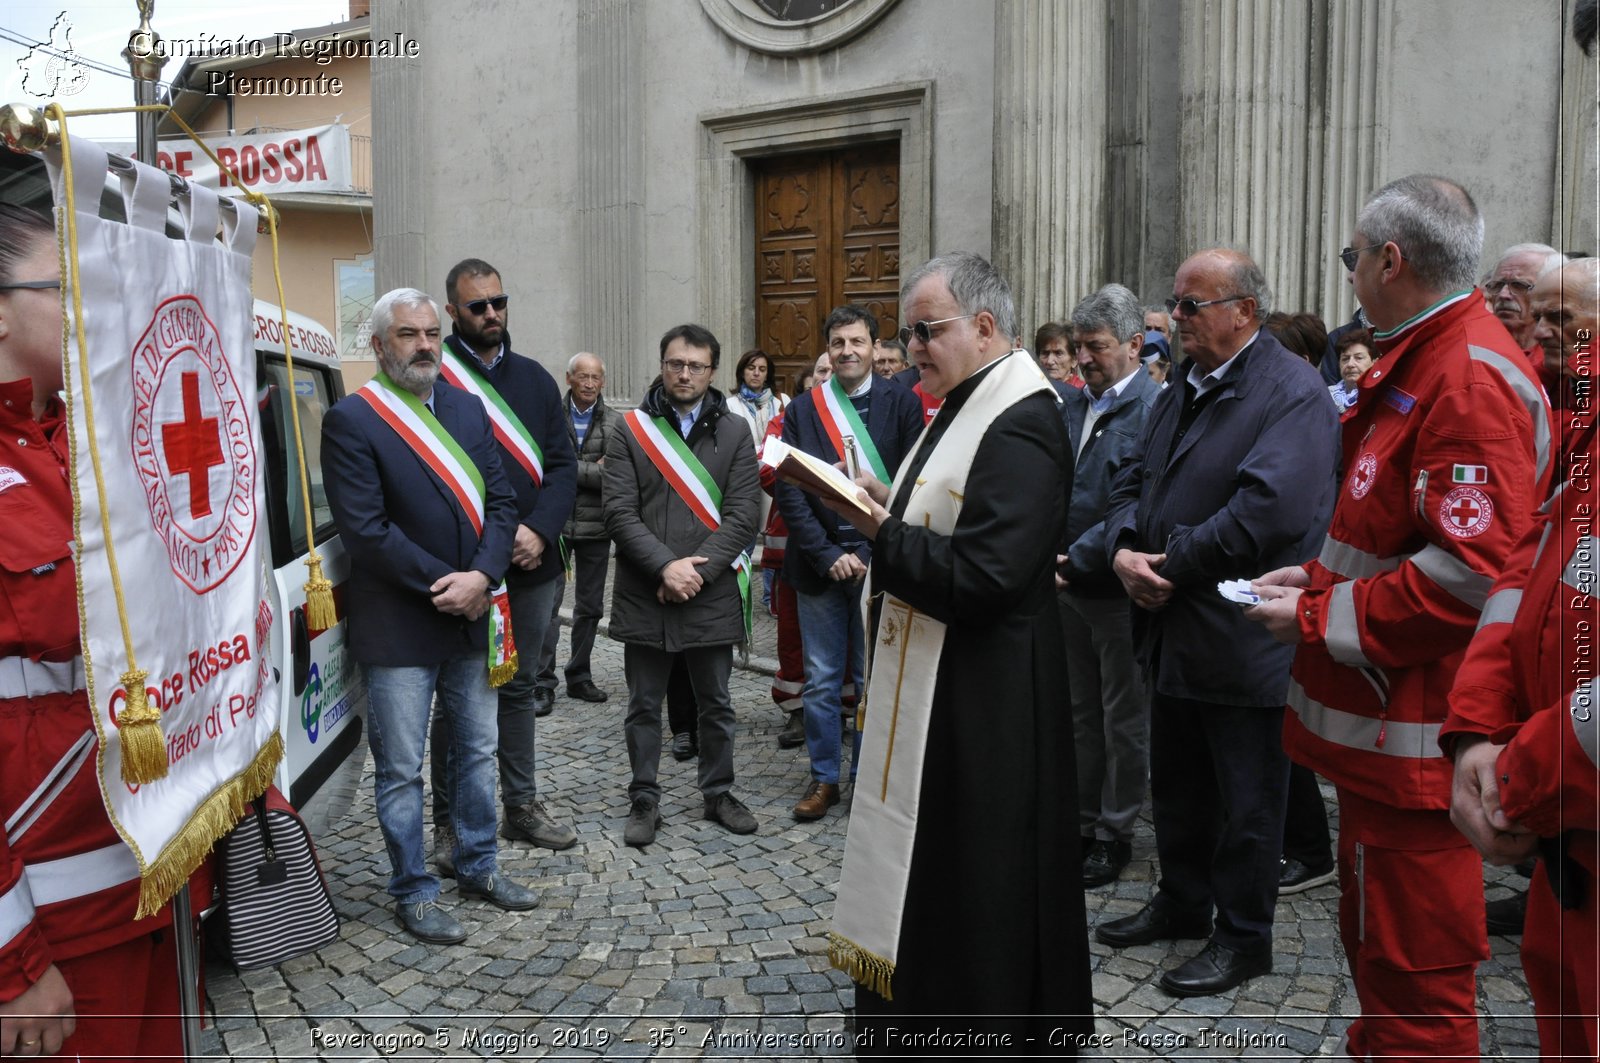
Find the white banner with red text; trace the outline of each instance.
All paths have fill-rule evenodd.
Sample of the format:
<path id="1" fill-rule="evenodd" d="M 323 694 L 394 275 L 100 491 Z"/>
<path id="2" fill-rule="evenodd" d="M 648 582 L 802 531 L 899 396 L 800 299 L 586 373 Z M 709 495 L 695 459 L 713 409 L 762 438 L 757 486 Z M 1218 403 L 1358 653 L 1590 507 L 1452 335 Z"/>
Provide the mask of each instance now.
<path id="1" fill-rule="evenodd" d="M 225 176 L 203 151 L 188 139 L 165 141 L 158 149 L 157 162 L 161 168 L 185 178 L 191 183 L 231 196 L 241 195 L 241 188 L 270 195 L 292 192 L 350 192 L 354 191 L 350 132 L 346 125 L 332 124 L 316 128 L 237 136 L 208 136 L 202 137 L 231 172 Z"/>
<path id="2" fill-rule="evenodd" d="M 63 293 L 66 310 L 66 386 L 71 434 L 81 632 L 89 698 L 100 740 L 98 767 L 110 817 L 137 859 L 142 878 L 141 915 L 153 911 L 177 890 L 255 794 L 264 789 L 281 754 L 268 645 L 271 625 L 261 531 L 265 526 L 250 276 L 257 212 L 242 200 L 227 203 L 202 187 L 177 200 L 185 236 L 166 237 L 171 188 L 164 172 L 138 164 L 120 177 L 127 224 L 98 217 L 102 191 L 116 186 L 103 148 L 75 136 L 70 141 L 75 233 L 69 229 L 67 182 L 59 153 L 48 155 L 64 248 Z M 117 714 L 128 698 L 119 677 L 130 668 L 130 650 L 160 717 L 166 776 L 139 785 L 123 781 Z"/>

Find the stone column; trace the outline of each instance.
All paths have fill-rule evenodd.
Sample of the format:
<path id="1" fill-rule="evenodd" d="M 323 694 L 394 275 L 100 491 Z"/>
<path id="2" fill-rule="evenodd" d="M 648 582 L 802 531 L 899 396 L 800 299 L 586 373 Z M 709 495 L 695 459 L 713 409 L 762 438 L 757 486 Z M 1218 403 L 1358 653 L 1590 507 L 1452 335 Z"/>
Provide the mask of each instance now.
<path id="1" fill-rule="evenodd" d="M 636 0 L 591 0 L 578 7 L 576 69 L 580 132 L 579 185 L 580 282 L 577 294 L 581 346 L 600 355 L 607 364 L 607 394 L 631 405 L 654 375 L 655 354 L 643 352 L 637 309 L 644 296 L 643 178 L 641 155 L 641 86 L 643 15 Z"/>
<path id="2" fill-rule="evenodd" d="M 1325 271 L 1321 248 L 1323 179 L 1322 30 L 1330 0 L 1284 3 L 1279 0 L 1188 0 L 1181 6 L 1180 184 L 1182 255 L 1209 245 L 1230 244 L 1249 250 L 1261 265 L 1275 294 L 1274 308 L 1319 310 L 1321 299 L 1316 283 Z"/>
<path id="3" fill-rule="evenodd" d="M 1561 21 L 1562 45 L 1562 84 L 1559 125 L 1557 134 L 1554 206 L 1550 244 L 1560 250 L 1600 254 L 1600 228 L 1597 224 L 1597 198 L 1600 194 L 1600 176 L 1597 172 L 1597 161 L 1600 157 L 1600 138 L 1597 134 L 1597 110 L 1600 106 L 1596 59 L 1584 55 L 1570 35 L 1573 0 L 1566 0 Z"/>
<path id="4" fill-rule="evenodd" d="M 1013 286 L 1025 344 L 1031 345 L 1033 331 L 1043 322 L 1067 317 L 1077 301 L 1103 283 L 1106 258 L 1107 1 L 999 0 L 996 4 L 993 261 Z"/>
<path id="5" fill-rule="evenodd" d="M 372 106 L 373 198 L 373 230 L 375 290 L 378 295 L 397 287 L 416 285 L 416 278 L 429 276 L 426 269 L 427 167 L 432 153 L 419 147 L 433 142 L 431 129 L 417 127 L 430 112 L 424 101 L 422 58 L 388 58 L 372 63 Z M 421 0 L 378 0 L 371 14 L 373 40 L 391 40 L 397 32 L 416 39 L 428 39 L 425 7 Z"/>

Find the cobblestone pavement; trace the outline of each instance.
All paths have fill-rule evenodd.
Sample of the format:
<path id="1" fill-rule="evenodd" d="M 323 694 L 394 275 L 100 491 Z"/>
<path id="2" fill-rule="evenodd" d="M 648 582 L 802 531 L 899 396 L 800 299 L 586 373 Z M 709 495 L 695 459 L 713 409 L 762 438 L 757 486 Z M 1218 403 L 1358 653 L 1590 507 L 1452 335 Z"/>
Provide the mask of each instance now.
<path id="1" fill-rule="evenodd" d="M 782 722 L 760 668 L 772 654 L 773 624 L 762 616 L 749 669 L 736 668 L 730 686 L 739 712 L 735 789 L 761 821 L 756 835 L 738 838 L 703 820 L 693 766 L 662 753 L 663 823 L 657 843 L 641 851 L 622 845 L 628 774 L 621 724 L 625 701 L 619 645 L 600 637 L 594 674 L 612 700 L 596 706 L 560 696 L 554 713 L 538 723 L 541 799 L 578 830 L 579 844 L 562 854 L 502 841 L 503 872 L 540 889 L 544 903 L 531 913 L 505 913 L 479 902 L 463 902 L 449 881 L 442 899 L 471 931 L 467 943 L 450 947 L 421 946 L 398 929 L 384 888 L 389 869 L 372 804 L 370 764 L 350 816 L 318 845 L 343 924 L 339 942 L 276 969 L 241 974 L 213 961 L 205 973 L 210 1021 L 202 1046 L 210 1057 L 244 1060 L 425 1058 L 628 1059 L 849 1057 L 846 1015 L 854 997 L 849 979 L 829 967 L 825 953 L 849 805 L 848 800 L 820 823 L 798 824 L 788 813 L 809 778 L 804 750 L 780 751 L 774 742 Z M 1200 950 L 1200 941 L 1117 950 L 1091 944 L 1098 1041 L 1082 1058 L 1291 1059 L 1333 1055 L 1356 1002 L 1336 933 L 1336 890 L 1331 884 L 1284 900 L 1278 907 L 1274 971 L 1222 996 L 1177 1001 L 1156 988 L 1156 977 Z M 1479 969 L 1483 1058 L 1517 1059 L 1537 1056 L 1530 1005 L 1513 938 L 1492 938 L 1493 957 Z M 1089 924 L 1136 911 L 1154 889 L 1154 840 L 1147 813 L 1136 837 L 1133 862 L 1119 883 L 1088 892 Z M 1489 871 L 1490 897 L 1502 896 L 1515 876 Z"/>

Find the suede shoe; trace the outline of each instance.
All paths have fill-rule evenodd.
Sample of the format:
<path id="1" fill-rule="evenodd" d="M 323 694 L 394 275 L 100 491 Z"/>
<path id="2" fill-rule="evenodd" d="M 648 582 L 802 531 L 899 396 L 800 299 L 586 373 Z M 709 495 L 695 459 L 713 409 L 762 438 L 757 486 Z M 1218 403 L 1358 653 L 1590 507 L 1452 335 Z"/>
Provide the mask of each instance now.
<path id="1" fill-rule="evenodd" d="M 1271 973 L 1273 956 L 1270 951 L 1254 954 L 1242 953 L 1212 940 L 1202 952 L 1160 978 L 1159 985 L 1170 994 L 1181 997 L 1212 996 L 1231 990 L 1251 978 Z"/>
<path id="2" fill-rule="evenodd" d="M 1131 842 L 1124 840 L 1108 840 L 1094 839 L 1085 852 L 1082 867 L 1082 884 L 1084 888 L 1091 888 L 1115 882 L 1131 859 Z"/>
<path id="3" fill-rule="evenodd" d="M 630 846 L 641 847 L 654 843 L 656 836 L 656 831 L 662 820 L 659 811 L 658 803 L 647 798 L 640 797 L 633 799 L 624 832 L 624 843 Z"/>
<path id="4" fill-rule="evenodd" d="M 1280 861 L 1280 877 L 1278 891 L 1280 896 L 1297 894 L 1334 881 L 1337 876 L 1336 866 L 1330 865 L 1322 869 L 1313 869 L 1297 859 L 1285 858 Z"/>
<path id="5" fill-rule="evenodd" d="M 538 846 L 558 851 L 570 848 L 576 843 L 576 833 L 571 827 L 558 821 L 550 814 L 541 801 L 535 800 L 527 805 L 505 808 L 501 832 L 504 837 L 529 841 Z"/>
<path id="6" fill-rule="evenodd" d="M 757 829 L 757 821 L 749 809 L 729 792 L 705 799 L 704 819 L 718 822 L 732 833 L 742 835 L 754 834 Z"/>
<path id="7" fill-rule="evenodd" d="M 476 884 L 465 881 L 460 882 L 460 892 L 464 899 L 482 899 L 497 907 L 509 911 L 525 911 L 537 907 L 540 901 L 538 893 L 534 890 L 511 881 L 498 874 L 491 874 L 484 882 Z"/>
<path id="8" fill-rule="evenodd" d="M 1179 917 L 1169 913 L 1163 906 L 1152 901 L 1135 914 L 1100 924 L 1096 927 L 1095 936 L 1099 942 L 1116 947 L 1125 947 L 1149 944 L 1159 940 L 1202 939 L 1210 936 L 1213 926 L 1211 917 Z"/>
<path id="9" fill-rule="evenodd" d="M 568 696 L 592 703 L 602 703 L 608 701 L 608 694 L 602 690 L 591 680 L 586 679 L 575 683 L 568 682 L 567 687 Z"/>
<path id="10" fill-rule="evenodd" d="M 812 821 L 823 818 L 829 809 L 838 803 L 840 799 L 838 784 L 818 782 L 814 780 L 809 785 L 802 799 L 794 806 L 793 813 L 795 820 Z"/>
<path id="11" fill-rule="evenodd" d="M 674 759 L 681 762 L 694 758 L 698 753 L 698 746 L 695 735 L 691 732 L 685 731 L 672 736 L 671 751 Z"/>
<path id="12" fill-rule="evenodd" d="M 544 717 L 550 715 L 553 710 L 555 694 L 553 689 L 542 687 L 537 687 L 534 692 L 534 711 L 536 717 Z"/>
<path id="13" fill-rule="evenodd" d="M 398 902 L 395 908 L 397 919 L 403 928 L 414 937 L 426 943 L 445 945 L 457 944 L 466 940 L 467 934 L 458 921 L 440 908 L 436 899 L 418 902 Z"/>
<path id="14" fill-rule="evenodd" d="M 797 748 L 804 745 L 806 740 L 802 710 L 795 710 L 789 713 L 785 726 L 778 737 L 778 746 L 782 749 L 788 749 Z"/>
<path id="15" fill-rule="evenodd" d="M 457 841 L 452 829 L 448 826 L 436 826 L 434 832 L 434 849 L 433 856 L 437 871 L 442 878 L 456 879 L 456 871 L 454 860 L 457 849 Z"/>

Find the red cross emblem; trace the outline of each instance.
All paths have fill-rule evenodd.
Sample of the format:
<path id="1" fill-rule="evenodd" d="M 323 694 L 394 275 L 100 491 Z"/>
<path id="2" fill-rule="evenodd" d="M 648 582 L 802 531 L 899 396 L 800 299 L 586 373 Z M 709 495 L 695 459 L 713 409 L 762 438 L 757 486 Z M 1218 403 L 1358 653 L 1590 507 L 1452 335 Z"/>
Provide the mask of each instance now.
<path id="1" fill-rule="evenodd" d="M 224 457 L 218 433 L 218 418 L 202 416 L 199 387 L 199 372 L 183 372 L 182 377 L 183 420 L 162 425 L 163 449 L 169 471 L 175 475 L 187 475 L 189 492 L 189 511 L 191 519 L 199 519 L 210 515 L 212 511 L 208 470 L 223 463 Z"/>
<path id="2" fill-rule="evenodd" d="M 1493 504 L 1484 492 L 1474 487 L 1458 486 L 1446 494 L 1440 503 L 1438 511 L 1439 523 L 1445 532 L 1456 538 L 1472 538 L 1481 534 L 1491 526 L 1493 515 Z"/>
<path id="3" fill-rule="evenodd" d="M 1349 489 L 1352 498 L 1359 501 L 1371 491 L 1377 477 L 1377 459 L 1372 452 L 1362 454 L 1350 476 Z"/>

